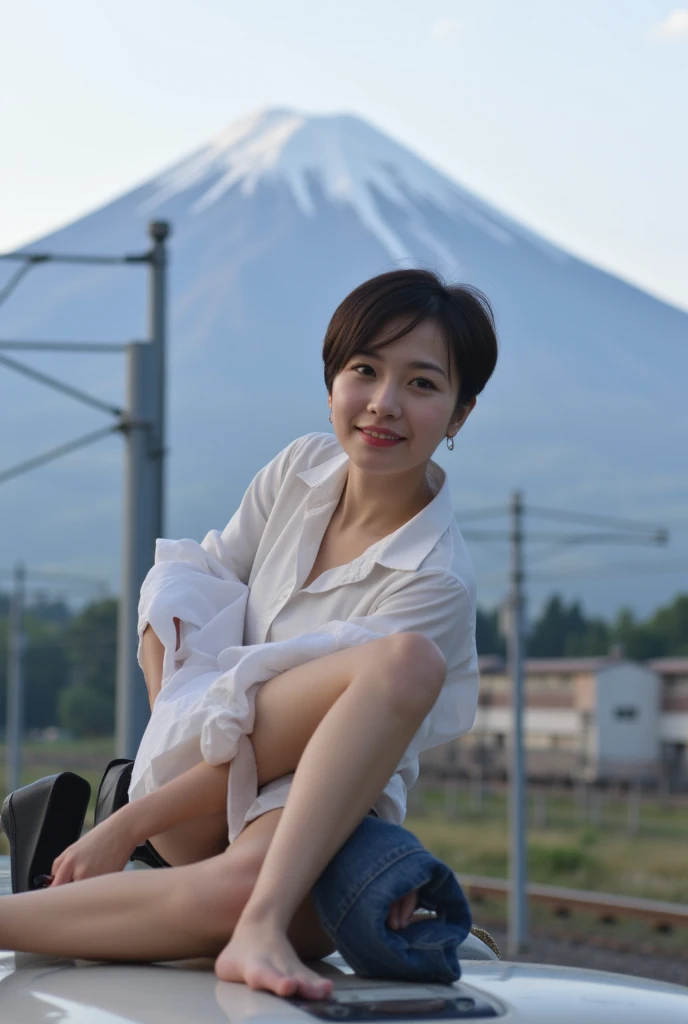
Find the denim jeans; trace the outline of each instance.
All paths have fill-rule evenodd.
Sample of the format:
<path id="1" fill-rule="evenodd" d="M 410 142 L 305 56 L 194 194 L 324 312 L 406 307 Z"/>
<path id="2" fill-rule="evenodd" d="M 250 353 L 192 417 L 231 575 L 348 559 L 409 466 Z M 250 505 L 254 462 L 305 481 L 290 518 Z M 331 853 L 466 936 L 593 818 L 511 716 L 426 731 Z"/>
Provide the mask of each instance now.
<path id="1" fill-rule="evenodd" d="M 469 933 L 472 922 L 467 900 L 451 869 L 428 852 L 414 835 L 402 827 L 368 815 L 332 860 L 313 887 L 313 897 L 322 925 L 343 957 L 358 974 L 367 977 L 414 981 L 451 983 L 460 977 L 457 947 Z M 391 904 L 414 889 L 419 889 L 418 906 L 434 911 L 437 917 L 413 922 L 401 930 L 391 931 L 386 924 Z"/>

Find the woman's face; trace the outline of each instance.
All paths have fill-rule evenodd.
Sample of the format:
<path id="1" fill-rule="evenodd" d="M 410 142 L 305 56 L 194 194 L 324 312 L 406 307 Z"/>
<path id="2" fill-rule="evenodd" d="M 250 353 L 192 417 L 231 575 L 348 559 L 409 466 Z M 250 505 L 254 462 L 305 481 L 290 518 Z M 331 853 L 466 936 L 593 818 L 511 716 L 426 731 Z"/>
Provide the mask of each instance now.
<path id="1" fill-rule="evenodd" d="M 351 357 L 334 379 L 329 401 L 335 433 L 342 446 L 357 465 L 377 471 L 398 472 L 426 462 L 446 435 L 453 435 L 472 409 L 474 401 L 458 420 L 452 417 L 459 391 L 459 379 L 454 367 L 450 378 L 446 345 L 439 327 L 432 319 L 421 323 L 399 339 L 374 351 L 359 352 Z M 403 439 L 392 445 L 377 446 L 370 444 L 361 431 L 362 427 L 391 431 Z M 403 325 L 402 320 L 392 320 L 373 341 L 373 346 L 397 332 Z M 421 367 L 412 363 L 428 364 Z"/>

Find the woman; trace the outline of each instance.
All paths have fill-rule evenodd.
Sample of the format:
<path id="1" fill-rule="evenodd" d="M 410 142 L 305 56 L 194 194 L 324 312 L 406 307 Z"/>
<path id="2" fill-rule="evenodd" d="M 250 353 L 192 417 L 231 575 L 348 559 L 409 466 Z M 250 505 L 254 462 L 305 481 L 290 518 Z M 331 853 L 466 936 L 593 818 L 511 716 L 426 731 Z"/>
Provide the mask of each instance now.
<path id="1" fill-rule="evenodd" d="M 366 627 L 375 638 L 295 666 L 261 684 L 256 696 L 252 744 L 261 794 L 227 850 L 226 796 L 232 766 L 200 763 L 114 814 L 57 858 L 51 888 L 5 898 L 0 906 L 0 947 L 98 959 L 157 960 L 213 955 L 218 977 L 285 995 L 324 998 L 332 983 L 304 967 L 300 959 L 325 956 L 332 948 L 318 921 L 308 894 L 322 870 L 371 808 L 392 820 L 404 820 L 405 788 L 417 773 L 417 753 L 471 727 L 477 699 L 474 587 L 471 566 L 453 516 L 445 475 L 430 458 L 444 436 L 450 449 L 496 365 L 497 345 L 490 306 L 481 294 L 467 287 L 447 287 L 426 270 L 399 270 L 375 278 L 358 287 L 338 307 L 327 330 L 323 352 L 330 418 L 336 437 L 313 433 L 292 443 L 255 477 L 236 515 L 217 539 L 229 567 L 251 588 L 246 618 L 249 644 L 296 636 L 332 619 Z M 174 868 L 162 871 L 120 873 L 133 847 L 148 837 Z M 143 637 L 142 659 L 152 706 L 160 690 L 163 651 L 150 626 Z M 412 893 L 390 909 L 390 928 L 406 925 L 416 904 Z M 275 595 L 280 571 L 292 584 Z"/>

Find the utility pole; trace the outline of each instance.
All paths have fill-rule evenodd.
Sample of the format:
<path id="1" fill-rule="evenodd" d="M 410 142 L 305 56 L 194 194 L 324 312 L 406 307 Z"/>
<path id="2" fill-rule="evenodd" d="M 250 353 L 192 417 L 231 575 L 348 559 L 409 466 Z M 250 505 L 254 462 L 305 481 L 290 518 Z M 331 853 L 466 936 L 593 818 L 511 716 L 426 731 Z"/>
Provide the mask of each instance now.
<path id="1" fill-rule="evenodd" d="M 164 535 L 165 386 L 166 349 L 166 283 L 168 222 L 154 221 L 147 228 L 153 245 L 146 253 L 121 256 L 24 252 L 0 253 L 0 260 L 16 261 L 21 265 L 0 292 L 0 304 L 5 301 L 32 269 L 50 262 L 72 264 L 149 266 L 149 338 L 143 343 L 56 342 L 0 339 L 0 349 L 113 353 L 126 352 L 128 387 L 126 408 L 122 409 L 0 353 L 1 365 L 114 417 L 116 422 L 0 472 L 0 484 L 119 431 L 125 439 L 125 466 L 122 591 L 119 618 L 116 719 L 117 755 L 133 758 L 150 715 L 144 680 L 137 662 L 137 607 L 141 584 L 154 559 L 156 538 Z"/>
<path id="2" fill-rule="evenodd" d="M 165 431 L 166 299 L 167 254 L 165 242 L 170 230 L 167 222 L 154 222 L 149 225 L 149 233 L 154 244 L 150 254 L 149 313 L 150 342 L 127 345 L 127 398 L 124 430 L 128 440 L 125 457 L 122 587 L 118 621 L 117 698 L 116 709 L 116 750 L 119 757 L 134 758 L 150 716 L 148 697 L 144 679 L 137 660 L 138 634 L 138 600 L 144 579 L 154 561 L 156 539 L 163 536 Z"/>
<path id="3" fill-rule="evenodd" d="M 19 788 L 21 776 L 21 748 L 24 720 L 24 682 L 23 665 L 25 645 L 23 626 L 23 618 L 25 598 L 25 567 L 18 562 L 13 571 L 13 584 L 8 625 L 7 717 L 6 733 L 7 753 L 7 768 L 6 789 L 9 794 Z"/>
<path id="4" fill-rule="evenodd" d="M 523 739 L 524 689 L 524 632 L 525 608 L 523 561 L 523 500 L 520 492 L 513 492 L 510 504 L 511 527 L 510 532 L 510 564 L 509 627 L 507 635 L 509 668 L 512 684 L 512 727 L 510 815 L 510 873 L 511 877 L 510 910 L 508 917 L 508 951 L 510 955 L 516 955 L 525 950 L 528 932 L 528 909 L 526 888 L 528 875 L 526 835 L 527 825 L 525 786 L 525 753 Z"/>
<path id="5" fill-rule="evenodd" d="M 508 934 L 508 952 L 514 956 L 525 948 L 528 940 L 527 873 L 527 834 L 525 752 L 523 738 L 525 691 L 525 592 L 524 588 L 525 536 L 523 522 L 526 511 L 521 492 L 514 492 L 508 508 L 501 506 L 473 510 L 458 514 L 461 524 L 510 515 L 510 530 L 461 529 L 465 540 L 508 542 L 510 547 L 509 593 L 505 608 L 504 632 L 507 636 L 508 660 L 512 686 L 512 751 L 510 787 L 510 888 Z M 663 545 L 668 542 L 669 535 L 666 528 L 619 518 L 591 513 L 580 513 L 528 505 L 527 512 L 530 517 L 557 522 L 573 523 L 590 528 L 587 532 L 564 533 L 528 531 L 527 542 L 541 542 L 551 545 L 545 556 L 561 549 L 584 544 L 627 544 L 636 546 Z"/>
<path id="6" fill-rule="evenodd" d="M 138 602 L 142 583 L 153 561 L 160 505 L 159 485 L 160 481 L 158 447 L 155 432 L 156 373 L 157 365 L 156 354 L 152 345 L 146 342 L 127 345 L 127 384 L 126 421 L 123 427 L 127 441 L 125 448 L 122 571 L 121 592 L 118 612 L 116 710 L 116 752 L 119 757 L 134 757 L 150 715 L 146 686 L 137 659 L 138 633 Z"/>
<path id="7" fill-rule="evenodd" d="M 150 344 L 153 351 L 153 372 L 150 378 L 150 383 L 153 390 L 151 408 L 153 422 L 152 431 L 152 445 L 153 471 L 155 475 L 153 519 L 155 538 L 164 536 L 165 445 L 166 435 L 165 425 L 166 385 L 166 349 L 167 327 L 166 321 L 167 289 L 167 254 L 166 243 L 170 230 L 169 223 L 157 220 L 149 225 L 149 234 L 153 242 L 149 267 L 150 280 L 149 293 L 149 332 Z"/>

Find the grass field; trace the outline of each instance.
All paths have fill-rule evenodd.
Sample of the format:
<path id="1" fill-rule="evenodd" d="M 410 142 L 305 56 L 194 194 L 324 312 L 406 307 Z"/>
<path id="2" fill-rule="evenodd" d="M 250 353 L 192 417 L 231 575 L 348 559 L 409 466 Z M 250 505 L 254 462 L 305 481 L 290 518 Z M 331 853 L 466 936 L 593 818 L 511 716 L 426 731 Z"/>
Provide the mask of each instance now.
<path id="1" fill-rule="evenodd" d="M 609 794 L 599 804 L 599 794 L 594 794 L 597 802 L 583 809 L 574 794 L 549 794 L 544 810 L 541 794 L 530 794 L 529 807 L 528 856 L 529 878 L 535 882 L 688 903 L 688 803 L 662 802 L 647 796 L 637 804 Z M 456 784 L 452 787 L 422 787 L 412 800 L 406 824 L 432 852 L 452 866 L 459 873 L 484 875 L 504 878 L 508 876 L 508 812 L 506 792 L 484 793 L 479 803 L 467 789 Z"/>

